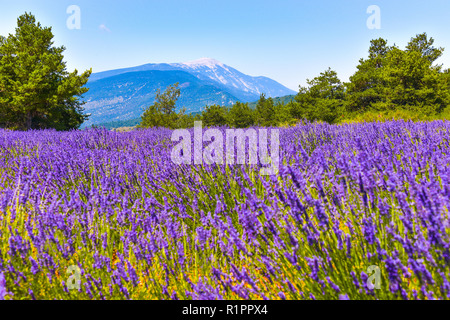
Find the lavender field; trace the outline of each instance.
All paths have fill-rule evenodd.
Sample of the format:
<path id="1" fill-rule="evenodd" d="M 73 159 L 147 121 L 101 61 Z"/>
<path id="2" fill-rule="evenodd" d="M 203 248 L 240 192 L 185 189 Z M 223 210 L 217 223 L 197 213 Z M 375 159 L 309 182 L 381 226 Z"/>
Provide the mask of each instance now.
<path id="1" fill-rule="evenodd" d="M 336 125 L 308 124 L 280 129 L 280 168 L 278 175 L 264 176 L 259 174 L 259 166 L 239 165 L 176 165 L 171 159 L 171 130 L 151 129 L 120 133 L 96 129 L 66 132 L 46 131 L 17 132 L 0 130 L 0 299 L 446 299 L 450 298 L 450 227 L 449 223 L 450 189 L 450 122 L 393 122 Z"/>

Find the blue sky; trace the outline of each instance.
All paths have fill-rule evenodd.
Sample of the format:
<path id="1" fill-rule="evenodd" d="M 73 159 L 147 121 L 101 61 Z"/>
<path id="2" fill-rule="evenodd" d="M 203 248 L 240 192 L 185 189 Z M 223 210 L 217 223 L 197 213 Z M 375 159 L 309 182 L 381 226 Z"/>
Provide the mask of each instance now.
<path id="1" fill-rule="evenodd" d="M 382 37 L 402 47 L 416 34 L 426 32 L 436 40 L 435 45 L 448 48 L 439 62 L 450 68 L 450 0 L 411 1 L 319 0 L 314 1 L 216 0 L 130 0 L 126 1 L 104 0 L 16 0 L 2 2 L 0 13 L 0 36 L 14 32 L 17 17 L 26 11 L 32 12 L 43 25 L 52 26 L 56 44 L 66 46 L 65 58 L 69 69 L 85 70 L 92 67 L 95 72 L 149 63 L 190 61 L 203 57 L 214 58 L 247 74 L 255 76 L 268 76 L 297 91 L 299 84 L 306 85 L 306 78 L 312 78 L 329 67 L 337 71 L 341 79 L 345 81 L 353 74 L 359 58 L 366 57 L 370 39 Z M 81 10 L 81 30 L 69 30 L 65 24 L 70 15 L 66 13 L 68 5 L 77 5 Z M 370 15 L 366 12 L 369 5 L 378 5 L 381 10 L 381 29 L 368 29 L 366 22 Z"/>

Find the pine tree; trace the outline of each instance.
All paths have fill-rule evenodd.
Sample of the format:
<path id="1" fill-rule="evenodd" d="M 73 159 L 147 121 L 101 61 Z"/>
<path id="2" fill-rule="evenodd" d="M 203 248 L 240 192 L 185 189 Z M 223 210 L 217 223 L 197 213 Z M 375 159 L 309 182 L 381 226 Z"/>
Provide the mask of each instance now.
<path id="1" fill-rule="evenodd" d="M 386 113 L 390 113 L 403 110 L 412 114 L 420 114 L 426 117 L 432 117 L 439 113 L 448 105 L 450 96 L 446 77 L 442 72 L 442 65 L 432 65 L 443 54 L 443 48 L 437 48 L 433 47 L 434 40 L 423 33 L 411 39 L 404 51 L 395 46 L 389 47 L 384 39 L 372 40 L 368 59 L 361 59 L 356 73 L 350 79 L 350 83 L 347 84 L 347 105 L 350 111 L 366 112 L 370 111 Z"/>
<path id="2" fill-rule="evenodd" d="M 343 114 L 345 94 L 344 86 L 337 76 L 337 73 L 329 68 L 318 76 L 311 80 L 307 80 L 308 87 L 300 87 L 299 93 L 295 98 L 297 106 L 292 109 L 293 116 L 297 118 L 310 120 L 311 121 L 324 121 L 330 123 L 334 123 Z"/>
<path id="3" fill-rule="evenodd" d="M 277 121 L 276 109 L 274 103 L 273 99 L 270 97 L 266 99 L 265 94 L 261 94 L 256 106 L 255 112 L 256 122 L 259 126 L 272 126 L 276 125 Z"/>
<path id="4" fill-rule="evenodd" d="M 227 107 L 218 105 L 212 105 L 210 106 L 206 106 L 205 110 L 202 113 L 202 119 L 204 126 L 208 127 L 219 126 L 223 126 L 227 124 L 228 111 Z"/>
<path id="5" fill-rule="evenodd" d="M 54 128 L 58 130 L 67 130 L 79 127 L 88 117 L 84 114 L 80 97 L 89 90 L 84 87 L 92 71 L 87 71 L 79 76 L 77 70 L 71 73 L 66 70 L 66 64 L 63 60 L 64 46 L 58 47 L 53 46 L 53 36 L 51 27 L 42 27 L 31 13 L 26 13 L 17 19 L 17 26 L 15 34 L 11 34 L 7 37 L 0 36 L 0 126 L 8 128 L 21 130 Z"/>
<path id="6" fill-rule="evenodd" d="M 254 125 L 254 111 L 249 107 L 248 103 L 236 102 L 230 109 L 228 115 L 228 123 L 231 127 L 240 128 L 245 128 Z"/>

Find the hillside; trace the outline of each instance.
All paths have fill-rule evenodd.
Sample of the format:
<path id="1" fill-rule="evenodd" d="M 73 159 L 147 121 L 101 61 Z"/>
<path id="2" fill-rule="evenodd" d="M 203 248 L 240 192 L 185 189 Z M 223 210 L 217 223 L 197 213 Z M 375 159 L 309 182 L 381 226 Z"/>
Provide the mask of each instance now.
<path id="1" fill-rule="evenodd" d="M 126 121 L 135 119 L 140 117 L 145 107 L 153 104 L 157 88 L 163 90 L 168 86 L 178 82 L 181 89 L 181 96 L 177 104 L 177 111 L 182 107 L 186 107 L 188 112 L 201 112 L 206 105 L 216 104 L 223 105 L 230 105 L 237 101 L 250 102 L 257 100 L 262 92 L 269 97 L 283 96 L 296 93 L 268 77 L 254 77 L 246 75 L 233 68 L 213 59 L 204 58 L 199 60 L 184 63 L 164 64 L 151 64 L 130 68 L 114 70 L 93 74 L 87 85 L 90 90 L 84 96 L 85 104 L 85 112 L 91 115 L 89 120 L 84 123 L 82 127 L 117 121 Z"/>

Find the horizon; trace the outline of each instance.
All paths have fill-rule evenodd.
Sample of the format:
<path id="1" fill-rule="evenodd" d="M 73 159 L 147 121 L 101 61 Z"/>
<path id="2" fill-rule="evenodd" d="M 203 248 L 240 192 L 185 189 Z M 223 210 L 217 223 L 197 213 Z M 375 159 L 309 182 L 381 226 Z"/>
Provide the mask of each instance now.
<path id="1" fill-rule="evenodd" d="M 424 32 L 435 39 L 435 47 L 450 48 L 450 39 L 447 35 L 446 13 L 450 11 L 450 2 L 439 0 L 424 3 L 420 1 L 361 1 L 357 3 L 347 0 L 337 3 L 327 0 L 311 3 L 288 0 L 276 3 L 268 1 L 225 2 L 195 1 L 186 2 L 175 0 L 165 2 L 133 0 L 125 4 L 117 1 L 57 1 L 43 0 L 38 2 L 29 0 L 20 0 L 3 4 L 0 16 L 0 35 L 5 36 L 14 32 L 17 17 L 26 12 L 31 12 L 42 25 L 52 27 L 56 46 L 64 45 L 66 49 L 64 54 L 68 69 L 83 71 L 92 67 L 94 73 L 137 66 L 152 63 L 184 63 L 206 57 L 212 58 L 253 77 L 262 76 L 270 78 L 297 92 L 300 85 L 306 86 L 306 79 L 312 79 L 329 67 L 337 72 L 340 79 L 345 82 L 355 71 L 360 58 L 366 58 L 370 40 L 381 37 L 387 39 L 390 45 L 395 44 L 402 48 L 415 35 Z M 377 5 L 380 9 L 381 29 L 368 29 L 367 22 L 371 15 L 367 9 L 372 5 Z M 76 5 L 80 10 L 80 29 L 68 29 L 68 23 L 74 11 L 68 10 L 71 5 Z M 450 64 L 450 56 L 445 52 L 438 62 L 448 68 Z"/>

